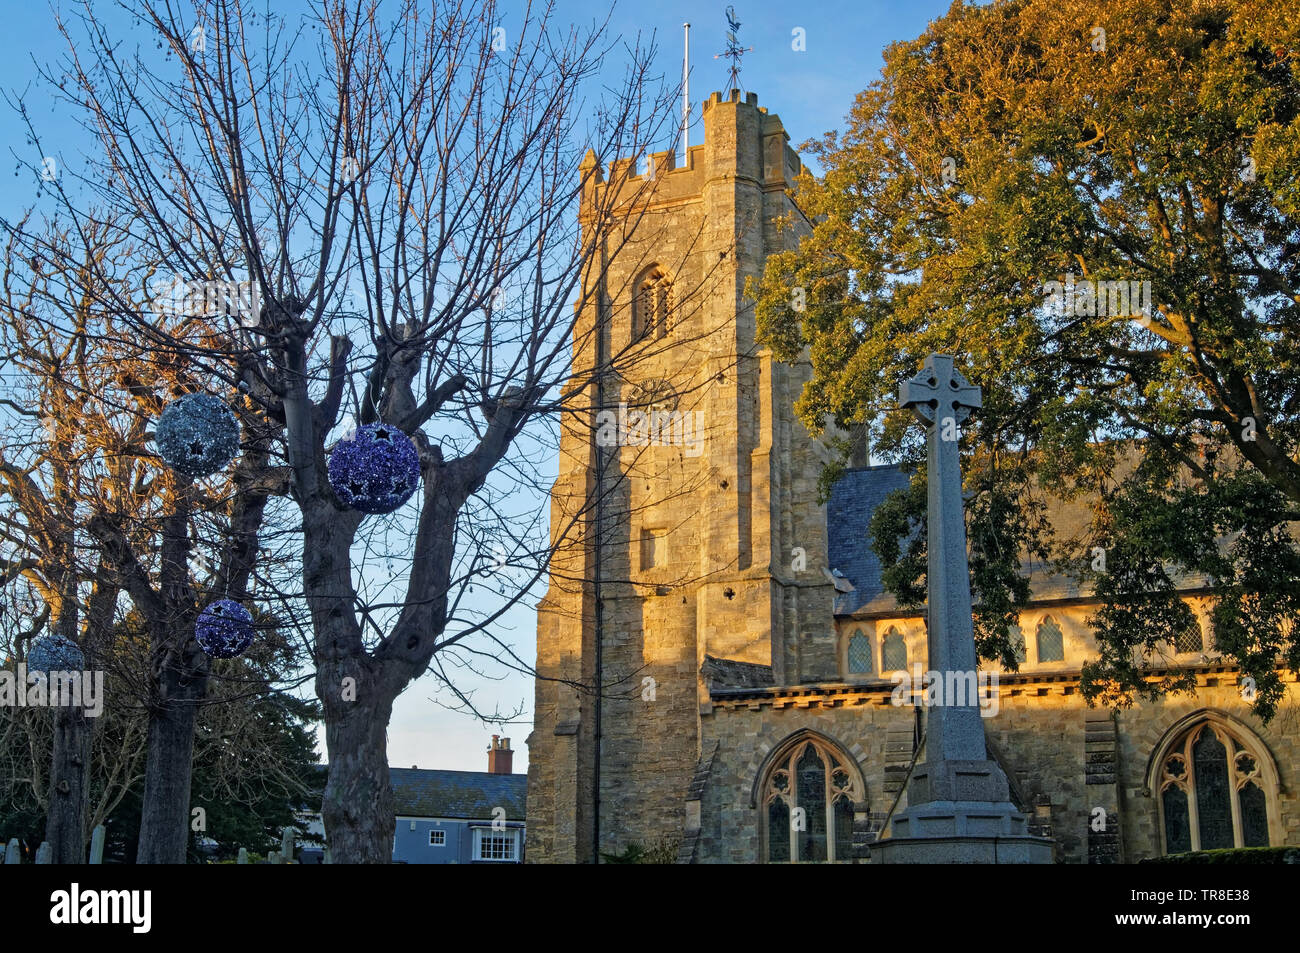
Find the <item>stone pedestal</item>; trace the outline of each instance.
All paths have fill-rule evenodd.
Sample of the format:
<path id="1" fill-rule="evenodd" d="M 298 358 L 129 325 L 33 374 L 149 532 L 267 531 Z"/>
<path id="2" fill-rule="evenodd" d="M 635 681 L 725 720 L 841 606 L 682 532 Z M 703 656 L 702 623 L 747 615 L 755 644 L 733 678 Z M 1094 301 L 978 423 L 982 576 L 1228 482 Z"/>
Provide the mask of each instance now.
<path id="1" fill-rule="evenodd" d="M 1052 841 L 1028 834 L 1027 819 L 1010 800 L 1008 781 L 995 761 L 937 761 L 916 766 L 908 790 L 909 806 L 892 818 L 891 837 L 871 846 L 872 863 L 1052 863 Z"/>

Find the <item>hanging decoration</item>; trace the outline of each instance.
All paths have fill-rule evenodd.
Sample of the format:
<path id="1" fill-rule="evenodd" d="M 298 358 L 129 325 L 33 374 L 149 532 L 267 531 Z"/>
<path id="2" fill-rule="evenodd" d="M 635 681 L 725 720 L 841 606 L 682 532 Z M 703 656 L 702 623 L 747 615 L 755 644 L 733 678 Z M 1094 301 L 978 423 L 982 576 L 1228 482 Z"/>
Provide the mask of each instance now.
<path id="1" fill-rule="evenodd" d="M 330 483 L 340 500 L 348 507 L 370 514 L 384 514 L 394 512 L 409 499 L 418 485 L 420 474 L 418 453 L 411 439 L 402 431 L 386 424 L 374 424 L 358 427 L 355 433 L 339 442 L 329 456 L 328 475 Z"/>
<path id="2" fill-rule="evenodd" d="M 155 426 L 155 443 L 164 462 L 177 472 L 196 478 L 207 476 L 225 468 L 239 451 L 240 429 L 235 415 L 223 401 L 211 394 L 195 393 L 178 398 L 164 409 Z"/>
<path id="3" fill-rule="evenodd" d="M 40 673 L 80 671 L 84 670 L 85 661 L 83 652 L 75 642 L 61 635 L 46 635 L 32 641 L 26 661 L 27 671 Z"/>
<path id="4" fill-rule="evenodd" d="M 236 657 L 244 653 L 254 641 L 254 630 L 252 616 L 241 604 L 232 600 L 224 599 L 213 602 L 204 609 L 196 622 L 195 635 L 200 646 L 209 657 L 223 659 Z"/>

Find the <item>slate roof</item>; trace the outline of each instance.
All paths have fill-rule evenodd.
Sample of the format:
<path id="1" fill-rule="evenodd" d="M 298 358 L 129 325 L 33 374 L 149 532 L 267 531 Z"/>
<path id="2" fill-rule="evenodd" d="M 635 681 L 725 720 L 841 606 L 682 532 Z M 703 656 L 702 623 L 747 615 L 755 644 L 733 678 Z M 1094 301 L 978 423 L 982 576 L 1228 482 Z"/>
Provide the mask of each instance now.
<path id="1" fill-rule="evenodd" d="M 834 484 L 827 506 L 828 549 L 830 567 L 840 571 L 855 586 L 855 591 L 835 595 L 834 615 L 849 615 L 885 595 L 881 579 L 881 565 L 871 545 L 868 527 L 872 514 L 889 493 L 909 486 L 910 476 L 894 464 L 850 469 Z"/>
<path id="2" fill-rule="evenodd" d="M 723 659 L 706 655 L 700 671 L 710 688 L 751 688 L 774 685 L 772 666 L 730 659 Z"/>
<path id="3" fill-rule="evenodd" d="M 523 774 L 508 775 L 466 771 L 390 768 L 396 814 L 400 816 L 458 818 L 477 820 L 492 820 L 494 807 L 504 807 L 507 820 L 525 821 L 527 775 Z"/>
<path id="4" fill-rule="evenodd" d="M 872 548 L 868 527 L 874 511 L 889 493 L 909 486 L 911 476 L 896 464 L 849 469 L 833 487 L 827 506 L 828 552 L 831 569 L 839 570 L 853 585 L 856 591 L 836 594 L 833 613 L 838 617 L 856 614 L 891 614 L 900 610 L 895 596 L 883 589 L 879 559 Z M 1075 577 L 1058 571 L 1055 566 L 1026 554 L 1020 569 L 1030 578 L 1033 602 L 1085 598 L 1090 595 L 1091 585 L 1081 586 Z M 1091 514 L 1088 500 L 1081 498 L 1066 500 L 1049 495 L 1047 516 L 1059 542 L 1080 538 L 1088 526 Z M 1203 574 L 1175 570 L 1171 574 L 1176 586 L 1184 592 L 1210 586 L 1211 580 Z M 1121 458 L 1120 469 L 1131 468 L 1134 457 Z"/>

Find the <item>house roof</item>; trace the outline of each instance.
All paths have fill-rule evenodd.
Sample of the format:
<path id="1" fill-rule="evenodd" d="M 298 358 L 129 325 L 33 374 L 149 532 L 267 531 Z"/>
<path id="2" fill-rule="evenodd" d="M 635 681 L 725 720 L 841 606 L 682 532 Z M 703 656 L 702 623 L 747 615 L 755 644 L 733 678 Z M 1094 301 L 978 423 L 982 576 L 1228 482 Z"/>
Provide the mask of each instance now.
<path id="1" fill-rule="evenodd" d="M 504 808 L 506 820 L 525 820 L 527 775 L 521 774 L 496 774 L 466 771 L 390 768 L 396 814 L 400 816 L 458 818 L 492 820 L 497 807 Z"/>

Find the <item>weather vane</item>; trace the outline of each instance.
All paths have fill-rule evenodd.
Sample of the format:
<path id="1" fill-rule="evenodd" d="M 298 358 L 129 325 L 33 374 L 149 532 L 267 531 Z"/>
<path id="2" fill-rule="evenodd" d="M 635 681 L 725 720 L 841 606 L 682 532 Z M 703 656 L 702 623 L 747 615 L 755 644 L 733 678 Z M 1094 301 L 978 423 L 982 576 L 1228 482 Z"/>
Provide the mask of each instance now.
<path id="1" fill-rule="evenodd" d="M 742 23 L 736 18 L 734 7 L 730 5 L 725 9 L 729 28 L 726 34 L 727 46 L 723 53 L 715 54 L 714 59 L 725 57 L 731 61 L 728 84 L 728 89 L 739 89 L 739 75 L 741 71 L 741 63 L 744 53 L 753 51 L 753 47 L 742 47 L 737 35 Z"/>

